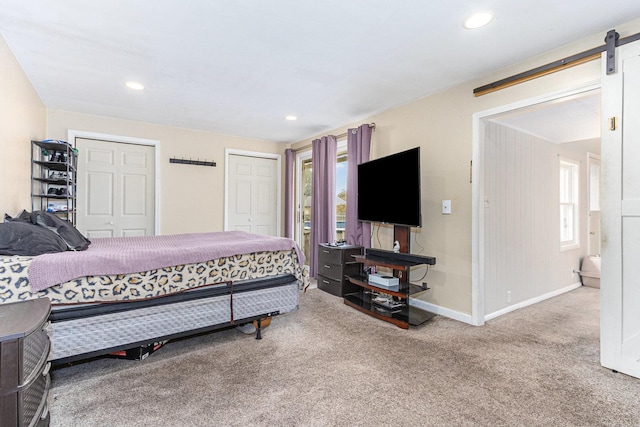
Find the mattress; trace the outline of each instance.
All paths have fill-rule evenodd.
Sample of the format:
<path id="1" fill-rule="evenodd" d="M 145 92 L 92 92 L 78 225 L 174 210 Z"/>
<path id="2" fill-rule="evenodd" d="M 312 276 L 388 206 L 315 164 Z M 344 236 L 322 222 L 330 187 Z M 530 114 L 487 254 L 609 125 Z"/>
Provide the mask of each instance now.
<path id="1" fill-rule="evenodd" d="M 299 291 L 297 279 L 293 275 L 284 274 L 271 277 L 214 285 L 148 300 L 97 304 L 81 304 L 53 307 L 50 319 L 50 324 L 47 328 L 52 344 L 49 360 L 57 364 L 106 354 L 124 348 L 131 348 L 156 341 L 161 341 L 244 323 L 256 319 L 297 311 Z"/>
<path id="2" fill-rule="evenodd" d="M 35 257 L 15 256 L 0 256 L 0 304 L 37 298 L 49 298 L 52 304 L 52 312 L 48 329 L 52 346 L 49 358 L 54 364 L 65 363 L 157 342 L 243 323 L 296 310 L 298 306 L 298 294 L 308 283 L 307 271 L 300 262 L 297 248 L 275 249 L 220 257 L 202 262 L 175 265 L 134 273 L 90 276 L 81 277 L 34 292 L 29 281 L 29 269 Z"/>
<path id="3" fill-rule="evenodd" d="M 220 258 L 199 263 L 170 266 L 164 268 L 129 274 L 82 277 L 33 293 L 29 284 L 28 270 L 32 257 L 18 256 L 0 256 L 0 304 L 44 297 L 51 299 L 52 305 L 142 300 L 168 295 L 212 284 L 253 279 L 282 274 L 292 274 L 296 279 L 300 288 L 304 287 L 308 282 L 308 275 L 305 268 L 298 262 L 296 250 L 283 251 L 252 252 L 251 253 Z"/>

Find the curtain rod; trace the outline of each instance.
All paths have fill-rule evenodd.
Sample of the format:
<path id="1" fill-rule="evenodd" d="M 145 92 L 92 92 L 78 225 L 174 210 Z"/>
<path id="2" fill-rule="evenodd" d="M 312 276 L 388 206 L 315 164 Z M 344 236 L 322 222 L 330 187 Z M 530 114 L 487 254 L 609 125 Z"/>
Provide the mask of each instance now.
<path id="1" fill-rule="evenodd" d="M 588 62 L 600 58 L 600 54 L 607 50 L 607 44 L 581 52 L 544 65 L 494 82 L 474 89 L 473 94 L 477 97 L 540 77 L 568 68 Z M 616 45 L 618 47 L 640 39 L 640 33 L 617 40 Z"/>
<path id="2" fill-rule="evenodd" d="M 341 139 L 347 136 L 348 134 L 348 132 L 344 132 L 344 133 L 336 135 L 335 134 L 336 139 Z M 294 151 L 300 151 L 312 147 L 312 144 L 310 144 L 298 148 Z M 376 127 L 376 124 L 373 122 L 367 125 L 374 130 L 372 131 L 375 131 Z"/>

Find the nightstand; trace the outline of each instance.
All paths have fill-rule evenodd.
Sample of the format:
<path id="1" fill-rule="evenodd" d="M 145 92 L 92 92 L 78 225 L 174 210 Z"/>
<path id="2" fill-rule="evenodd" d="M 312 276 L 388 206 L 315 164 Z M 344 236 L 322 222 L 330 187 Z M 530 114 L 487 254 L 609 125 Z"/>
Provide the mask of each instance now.
<path id="1" fill-rule="evenodd" d="M 47 298 L 38 299 L 0 305 L 0 426 L 49 426 L 49 415 L 46 403 L 50 384 L 49 371 L 51 364 L 47 361 L 50 349 L 50 342 L 46 330 L 51 305 Z"/>
<path id="2" fill-rule="evenodd" d="M 362 265 L 354 260 L 353 255 L 361 255 L 363 248 L 359 246 L 345 245 L 338 246 L 326 244 L 320 244 L 318 248 L 317 283 L 318 288 L 334 295 L 342 297 L 347 293 L 353 292 L 359 288 L 344 278 L 348 275 L 356 275 L 360 273 Z"/>

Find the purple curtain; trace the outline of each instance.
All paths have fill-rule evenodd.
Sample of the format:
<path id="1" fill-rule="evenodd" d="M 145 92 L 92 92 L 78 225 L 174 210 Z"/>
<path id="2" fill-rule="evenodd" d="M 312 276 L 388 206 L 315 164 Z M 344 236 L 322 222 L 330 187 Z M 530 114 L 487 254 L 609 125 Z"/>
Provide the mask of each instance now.
<path id="1" fill-rule="evenodd" d="M 284 231 L 284 237 L 294 239 L 294 175 L 295 151 L 291 149 L 285 149 L 285 195 L 284 218 L 285 222 Z"/>
<path id="2" fill-rule="evenodd" d="M 371 224 L 358 221 L 357 196 L 358 183 L 357 170 L 357 164 L 369 161 L 372 129 L 368 124 L 364 124 L 356 129 L 349 129 L 347 133 L 347 157 L 348 161 L 347 170 L 347 207 L 345 228 L 346 242 L 349 244 L 361 246 L 368 248 L 371 246 Z"/>
<path id="3" fill-rule="evenodd" d="M 318 253 L 318 244 L 334 242 L 336 225 L 336 203 L 335 180 L 337 156 L 337 142 L 335 136 L 330 135 L 312 141 L 312 184 L 311 217 L 310 254 L 309 264 L 311 278 L 316 276 Z"/>

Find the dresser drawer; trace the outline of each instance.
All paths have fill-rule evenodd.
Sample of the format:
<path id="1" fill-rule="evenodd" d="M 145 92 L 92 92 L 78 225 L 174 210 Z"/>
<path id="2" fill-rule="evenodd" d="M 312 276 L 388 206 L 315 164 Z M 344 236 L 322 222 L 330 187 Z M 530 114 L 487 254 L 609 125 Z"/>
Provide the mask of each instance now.
<path id="1" fill-rule="evenodd" d="M 340 281 L 344 279 L 346 275 L 347 276 L 359 275 L 361 271 L 361 265 L 363 264 L 353 262 L 351 263 L 347 263 L 343 265 L 327 264 L 319 264 L 317 274 L 325 276 L 325 277 Z"/>
<path id="2" fill-rule="evenodd" d="M 319 245 L 318 252 L 318 264 L 333 264 L 338 265 L 342 264 L 342 255 L 343 255 L 341 250 L 337 248 L 331 248 L 324 245 Z"/>
<path id="3" fill-rule="evenodd" d="M 330 246 L 322 244 L 318 246 L 318 263 L 331 264 L 342 264 L 353 261 L 352 255 L 362 254 L 362 248 L 357 246 Z"/>
<path id="4" fill-rule="evenodd" d="M 344 276 L 343 269 L 342 265 L 331 264 L 320 262 L 318 268 L 317 274 L 324 276 L 331 279 L 341 281 Z"/>
<path id="5" fill-rule="evenodd" d="M 342 296 L 342 290 L 343 280 L 337 280 L 321 275 L 317 275 L 317 287 L 322 290 L 334 295 L 338 296 Z"/>
<path id="6" fill-rule="evenodd" d="M 317 279 L 317 287 L 322 290 L 337 296 L 342 297 L 346 294 L 356 292 L 358 289 L 357 285 L 355 285 L 345 280 L 336 280 L 318 274 Z"/>

